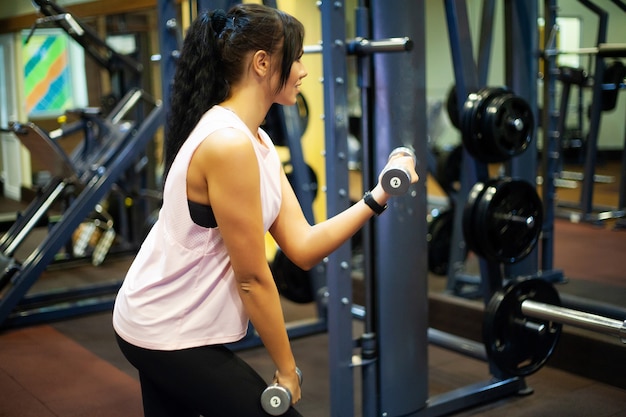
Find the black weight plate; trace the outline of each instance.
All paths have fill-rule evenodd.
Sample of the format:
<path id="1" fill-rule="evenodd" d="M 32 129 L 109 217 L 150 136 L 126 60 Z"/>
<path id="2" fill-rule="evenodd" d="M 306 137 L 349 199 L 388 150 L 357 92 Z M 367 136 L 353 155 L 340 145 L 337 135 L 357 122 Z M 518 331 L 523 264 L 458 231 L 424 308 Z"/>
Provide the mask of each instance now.
<path id="1" fill-rule="evenodd" d="M 480 234 L 479 244 L 483 255 L 490 260 L 511 264 L 520 261 L 528 255 L 536 245 L 542 228 L 543 214 L 542 203 L 534 186 L 523 180 L 517 180 L 509 178 L 503 178 L 486 188 L 481 195 L 474 213 L 474 225 L 476 232 Z"/>
<path id="2" fill-rule="evenodd" d="M 294 117 L 298 127 L 298 133 L 302 136 L 306 130 L 308 125 L 308 105 L 305 98 L 302 94 L 298 94 L 296 98 L 296 104 L 292 107 L 288 108 L 278 104 L 273 104 L 266 115 L 262 128 L 266 131 L 276 146 L 289 146 L 289 142 L 285 124 L 286 122 L 285 117 Z"/>
<path id="3" fill-rule="evenodd" d="M 285 129 L 283 123 L 283 118 L 284 116 L 279 104 L 273 104 L 270 108 L 261 127 L 265 130 L 272 140 L 275 146 L 288 146 Z"/>
<path id="4" fill-rule="evenodd" d="M 460 128 L 462 135 L 462 141 L 465 147 L 471 155 L 475 157 L 477 150 L 474 140 L 475 136 L 474 129 L 474 121 L 480 107 L 482 98 L 480 92 L 476 93 L 470 93 L 467 98 L 463 106 L 462 112 L 460 116 Z"/>
<path id="5" fill-rule="evenodd" d="M 299 120 L 301 131 L 301 135 L 304 135 L 308 126 L 309 118 L 309 111 L 308 104 L 304 96 L 300 92 L 296 97 L 296 107 L 298 111 Z"/>
<path id="6" fill-rule="evenodd" d="M 314 297 L 311 280 L 308 272 L 303 270 L 297 266 L 278 248 L 274 259 L 270 265 L 273 276 L 279 292 L 283 296 L 287 299 L 296 303 L 309 303 L 314 301 Z"/>
<path id="7" fill-rule="evenodd" d="M 435 178 L 444 191 L 447 193 L 458 191 L 458 184 L 460 180 L 463 155 L 463 147 L 460 145 L 454 147 L 450 152 L 442 152 L 438 158 Z"/>
<path id="8" fill-rule="evenodd" d="M 458 100 L 456 91 L 456 87 L 457 86 L 453 85 L 448 93 L 446 104 L 446 109 L 450 120 L 453 126 L 460 130 L 460 121 L 458 104 Z"/>
<path id="9" fill-rule="evenodd" d="M 429 219 L 428 226 L 427 240 L 428 248 L 428 267 L 429 271 L 437 275 L 446 275 L 448 270 L 450 247 L 452 239 L 454 220 L 454 215 L 453 210 L 445 209 L 436 213 L 431 213 L 432 217 Z"/>
<path id="10" fill-rule="evenodd" d="M 483 338 L 488 358 L 495 366 L 508 376 L 527 376 L 539 370 L 547 361 L 553 352 L 558 341 L 562 326 L 558 323 L 532 318 L 526 318 L 522 313 L 521 306 L 523 301 L 528 300 L 559 306 L 560 298 L 558 293 L 551 284 L 541 279 L 528 279 L 522 281 L 512 282 L 492 296 L 486 308 L 483 325 Z M 544 332 L 537 331 L 538 326 L 544 326 Z"/>
<path id="11" fill-rule="evenodd" d="M 526 101 L 522 98 L 509 93 L 494 97 L 486 107 L 481 121 L 482 143 L 480 147 L 484 154 L 484 159 L 490 162 L 503 162 L 524 152 L 530 144 L 534 130 L 534 119 L 532 110 Z"/>
<path id="12" fill-rule="evenodd" d="M 484 87 L 474 94 L 470 94 L 464 104 L 463 113 L 461 117 L 462 136 L 463 142 L 469 153 L 475 158 L 483 162 L 489 162 L 489 150 L 484 148 L 482 126 L 482 120 L 485 116 L 485 110 L 488 105 L 494 98 L 508 93 L 507 89 L 500 87 Z"/>
<path id="13" fill-rule="evenodd" d="M 462 221 L 463 227 L 463 233 L 465 242 L 468 249 L 480 256 L 484 257 L 480 243 L 482 231 L 476 229 L 475 213 L 478 205 L 477 203 L 482 200 L 482 195 L 488 185 L 494 182 L 493 180 L 488 180 L 486 183 L 480 182 L 475 183 L 470 191 L 464 208 Z"/>
<path id="14" fill-rule="evenodd" d="M 288 180 L 294 190 L 301 190 L 304 192 L 311 194 L 311 201 L 315 200 L 318 194 L 318 179 L 315 171 L 309 164 L 305 164 L 307 171 L 307 177 L 309 181 L 304 184 L 299 185 L 294 183 L 293 172 L 293 167 L 290 163 L 286 163 L 284 167 L 286 174 Z"/>

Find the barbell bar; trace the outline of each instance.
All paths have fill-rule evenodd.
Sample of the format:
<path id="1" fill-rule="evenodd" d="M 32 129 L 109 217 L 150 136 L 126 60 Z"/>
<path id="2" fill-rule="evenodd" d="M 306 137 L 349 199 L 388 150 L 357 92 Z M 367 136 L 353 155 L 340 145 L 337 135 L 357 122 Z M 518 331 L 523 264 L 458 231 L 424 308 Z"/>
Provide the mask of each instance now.
<path id="1" fill-rule="evenodd" d="M 516 215 L 509 213 L 505 214 L 501 213 L 494 213 L 493 218 L 501 220 L 509 221 L 513 221 L 513 222 L 526 224 L 530 228 L 534 227 L 535 221 L 534 216 L 531 215 L 527 216 L 522 216 Z"/>
<path id="2" fill-rule="evenodd" d="M 626 320 L 618 320 L 598 315 L 535 301 L 527 299 L 521 303 L 521 311 L 526 316 L 542 320 L 547 320 L 588 330 L 616 337 L 620 339 L 622 343 L 626 344 Z M 538 327 L 537 331 L 542 331 Z"/>
<path id="3" fill-rule="evenodd" d="M 407 37 L 399 37 L 387 38 L 376 40 L 371 40 L 360 37 L 345 42 L 347 54 L 352 55 L 363 55 L 381 52 L 401 52 L 410 51 L 413 47 L 413 41 Z M 312 45 L 304 45 L 303 50 L 304 54 L 322 53 L 323 49 L 323 43 Z M 343 46 L 343 44 L 340 40 L 338 46 Z"/>
<path id="4" fill-rule="evenodd" d="M 335 42 L 337 47 L 346 44 L 347 55 L 366 55 L 381 52 L 404 52 L 412 50 L 414 42 L 408 37 L 399 37 L 385 38 L 377 40 L 372 40 L 360 37 L 344 42 L 339 40 Z M 320 44 L 303 45 L 303 54 L 317 54 L 323 52 L 323 45 L 320 41 Z M 162 59 L 161 54 L 153 54 L 150 59 L 153 62 L 158 62 Z"/>
<path id="5" fill-rule="evenodd" d="M 550 57 L 560 55 L 596 55 L 602 57 L 610 57 L 617 58 L 626 56 L 626 43 L 602 43 L 595 47 L 582 48 L 567 50 L 561 50 L 554 48 L 546 49 L 542 52 L 545 57 Z"/>
<path id="6" fill-rule="evenodd" d="M 527 376 L 539 370 L 547 361 L 556 347 L 563 325 L 568 325 L 617 337 L 626 345 L 626 320 L 611 318 L 589 312 L 562 307 L 560 295 L 551 283 L 538 277 L 511 281 L 503 288 L 494 293 L 486 306 L 483 327 L 483 339 L 487 355 L 490 361 L 505 374 L 513 376 Z"/>

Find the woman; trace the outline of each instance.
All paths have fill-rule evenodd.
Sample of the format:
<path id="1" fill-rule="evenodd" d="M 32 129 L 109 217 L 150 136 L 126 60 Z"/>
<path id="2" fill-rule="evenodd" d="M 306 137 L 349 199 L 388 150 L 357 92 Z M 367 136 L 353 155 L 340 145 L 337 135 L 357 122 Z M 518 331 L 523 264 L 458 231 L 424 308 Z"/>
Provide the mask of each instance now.
<path id="1" fill-rule="evenodd" d="M 166 146 L 166 178 L 160 216 L 139 251 L 118 294 L 114 310 L 113 323 L 122 352 L 139 371 L 145 416 L 265 417 L 259 398 L 267 382 L 224 345 L 243 338 L 250 320 L 276 366 L 275 381 L 291 390 L 293 405 L 302 398 L 295 363 L 288 339 L 279 296 L 265 256 L 264 235 L 268 230 L 286 255 L 300 267 L 308 270 L 347 240 L 375 213 L 363 200 L 334 217 L 314 226 L 308 225 L 271 141 L 260 127 L 271 104 L 294 105 L 306 70 L 300 59 L 303 52 L 303 26 L 294 18 L 278 10 L 255 4 L 237 5 L 228 12 L 218 11 L 202 14 L 193 22 L 185 39 L 174 80 Z M 389 197 L 379 184 L 371 191 L 370 206 L 384 206 Z M 397 161 L 407 166 L 417 182 L 412 159 L 399 157 Z M 286 416 L 300 416 L 292 406 Z"/>

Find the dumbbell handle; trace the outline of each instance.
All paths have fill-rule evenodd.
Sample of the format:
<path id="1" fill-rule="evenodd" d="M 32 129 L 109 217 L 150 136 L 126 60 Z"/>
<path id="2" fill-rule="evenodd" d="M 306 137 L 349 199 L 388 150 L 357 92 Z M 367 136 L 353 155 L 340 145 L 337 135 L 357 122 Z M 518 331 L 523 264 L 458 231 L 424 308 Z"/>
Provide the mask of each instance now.
<path id="1" fill-rule="evenodd" d="M 411 183 L 411 175 L 405 168 L 398 166 L 388 166 L 383 172 L 381 176 L 382 187 L 388 194 L 395 195 L 401 195 L 406 193 Z M 393 149 L 388 158 L 388 160 L 394 156 L 399 154 L 412 157 L 414 164 L 416 164 L 416 156 L 412 149 L 405 147 L 400 147 Z"/>
<path id="2" fill-rule="evenodd" d="M 289 389 L 277 383 L 275 383 L 268 386 L 263 392 L 261 396 L 261 404 L 265 412 L 273 416 L 279 416 L 285 413 L 291 405 L 292 395 Z M 295 369 L 299 379 L 300 386 L 302 383 L 302 374 L 298 367 Z"/>

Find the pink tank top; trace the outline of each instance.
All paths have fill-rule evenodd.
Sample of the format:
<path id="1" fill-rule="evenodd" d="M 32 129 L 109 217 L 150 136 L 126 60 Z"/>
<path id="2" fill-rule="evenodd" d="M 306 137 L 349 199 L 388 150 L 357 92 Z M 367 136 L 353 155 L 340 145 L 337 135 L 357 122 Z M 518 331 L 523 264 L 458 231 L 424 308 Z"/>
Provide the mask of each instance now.
<path id="1" fill-rule="evenodd" d="M 165 185 L 163 203 L 157 220 L 141 247 L 128 272 L 117 296 L 113 313 L 113 325 L 116 332 L 125 340 L 139 347 L 158 350 L 171 350 L 238 341 L 246 334 L 248 320 L 236 287 L 234 275 L 219 228 L 204 228 L 194 223 L 187 208 L 186 175 L 192 155 L 201 142 L 211 133 L 224 128 L 235 128 L 247 133 L 254 147 L 260 170 L 260 186 L 264 225 L 266 232 L 278 215 L 281 202 L 280 174 L 281 163 L 271 140 L 263 130 L 259 128 L 259 134 L 266 146 L 261 145 L 234 112 L 216 105 L 204 115 L 181 148 L 170 168 Z"/>

